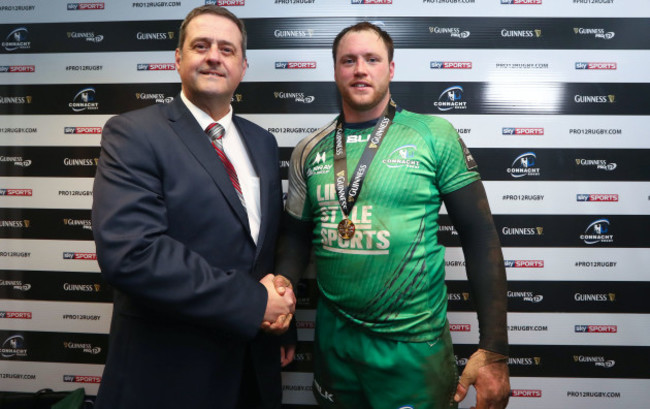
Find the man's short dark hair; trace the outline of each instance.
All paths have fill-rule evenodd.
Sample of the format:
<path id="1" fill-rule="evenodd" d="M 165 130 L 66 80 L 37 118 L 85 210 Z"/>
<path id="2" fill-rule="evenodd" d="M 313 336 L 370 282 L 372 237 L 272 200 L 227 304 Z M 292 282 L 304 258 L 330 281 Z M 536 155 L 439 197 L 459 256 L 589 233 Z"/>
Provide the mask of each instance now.
<path id="1" fill-rule="evenodd" d="M 347 33 L 352 32 L 371 31 L 376 33 L 383 41 L 387 49 L 389 61 L 390 63 L 393 59 L 394 49 L 393 40 L 389 34 L 376 25 L 369 22 L 361 22 L 344 29 L 337 35 L 333 43 L 332 50 L 332 54 L 335 64 L 336 62 L 336 56 L 339 44 L 341 40 Z"/>
<path id="2" fill-rule="evenodd" d="M 180 26 L 179 35 L 178 47 L 181 51 L 185 39 L 187 26 L 194 17 L 205 14 L 212 14 L 224 17 L 232 21 L 239 28 L 242 38 L 241 46 L 243 58 L 246 59 L 247 33 L 243 21 L 241 20 L 230 11 L 222 7 L 215 5 L 203 5 L 195 8 L 189 12 Z"/>

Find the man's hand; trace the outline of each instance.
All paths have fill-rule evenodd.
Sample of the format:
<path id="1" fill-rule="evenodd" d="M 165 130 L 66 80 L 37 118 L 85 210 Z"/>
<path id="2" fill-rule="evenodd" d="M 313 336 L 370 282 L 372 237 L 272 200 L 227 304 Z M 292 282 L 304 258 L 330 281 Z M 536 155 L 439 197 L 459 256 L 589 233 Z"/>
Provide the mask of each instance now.
<path id="1" fill-rule="evenodd" d="M 292 344 L 288 345 L 282 345 L 281 348 L 281 366 L 284 367 L 291 363 L 293 360 L 295 356 L 296 346 L 295 344 Z"/>
<path id="2" fill-rule="evenodd" d="M 275 276 L 269 274 L 260 281 L 266 287 L 268 294 L 267 306 L 261 327 L 264 331 L 278 335 L 283 333 L 288 329 L 295 310 L 296 298 L 290 281 L 281 275 Z"/>
<path id="3" fill-rule="evenodd" d="M 507 357 L 502 355 L 480 349 L 470 357 L 464 371 L 461 375 L 454 400 L 458 402 L 462 401 L 465 397 L 470 385 L 474 385 L 477 393 L 477 400 L 476 409 L 501 409 L 505 408 L 508 402 L 510 394 L 509 373 L 507 365 Z"/>

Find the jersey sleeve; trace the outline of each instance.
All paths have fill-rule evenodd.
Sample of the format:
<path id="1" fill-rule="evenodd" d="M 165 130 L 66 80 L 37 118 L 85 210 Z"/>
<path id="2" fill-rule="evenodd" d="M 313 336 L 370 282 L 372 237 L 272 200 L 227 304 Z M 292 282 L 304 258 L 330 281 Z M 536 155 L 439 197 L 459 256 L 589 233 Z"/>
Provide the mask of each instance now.
<path id="1" fill-rule="evenodd" d="M 430 141 L 435 157 L 437 168 L 435 181 L 442 195 L 445 195 L 461 188 L 479 179 L 478 167 L 473 157 L 451 123 L 443 118 L 434 117 L 429 129 L 432 137 Z"/>

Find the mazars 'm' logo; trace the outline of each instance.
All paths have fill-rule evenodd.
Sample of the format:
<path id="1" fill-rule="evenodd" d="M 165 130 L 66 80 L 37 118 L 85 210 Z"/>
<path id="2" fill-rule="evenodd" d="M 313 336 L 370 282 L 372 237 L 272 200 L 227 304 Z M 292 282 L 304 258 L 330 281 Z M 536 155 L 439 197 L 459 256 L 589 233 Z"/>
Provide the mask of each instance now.
<path id="1" fill-rule="evenodd" d="M 610 233 L 610 220 L 602 218 L 595 221 L 588 225 L 584 232 L 584 234 L 580 235 L 580 239 L 584 241 L 585 244 L 610 243 L 614 242 L 613 234 L 607 234 Z"/>
<path id="2" fill-rule="evenodd" d="M 327 152 L 318 152 L 316 156 L 312 163 L 314 165 L 315 165 L 326 162 L 326 158 Z"/>
<path id="3" fill-rule="evenodd" d="M 511 167 L 506 169 L 507 173 L 510 173 L 512 177 L 516 178 L 520 178 L 526 176 L 540 176 L 541 172 L 540 168 L 535 166 L 537 163 L 536 153 L 532 152 L 527 152 L 520 155 L 512 162 Z"/>
<path id="4" fill-rule="evenodd" d="M 464 62 L 444 61 L 430 61 L 430 69 L 472 69 L 472 62 Z"/>
<path id="5" fill-rule="evenodd" d="M 7 51 L 23 50 L 31 48 L 31 43 L 28 39 L 28 30 L 24 27 L 20 27 L 13 30 L 7 35 L 6 39 L 2 43 L 2 47 Z"/>
<path id="6" fill-rule="evenodd" d="M 72 102 L 68 104 L 71 109 L 75 112 L 94 111 L 99 109 L 99 104 L 96 100 L 96 92 L 94 88 L 90 87 L 81 90 L 75 95 Z"/>
<path id="7" fill-rule="evenodd" d="M 318 152 L 315 157 L 311 163 L 311 168 L 309 168 L 307 172 L 307 176 L 310 177 L 314 175 L 326 174 L 331 170 L 333 165 L 326 163 L 327 151 Z"/>

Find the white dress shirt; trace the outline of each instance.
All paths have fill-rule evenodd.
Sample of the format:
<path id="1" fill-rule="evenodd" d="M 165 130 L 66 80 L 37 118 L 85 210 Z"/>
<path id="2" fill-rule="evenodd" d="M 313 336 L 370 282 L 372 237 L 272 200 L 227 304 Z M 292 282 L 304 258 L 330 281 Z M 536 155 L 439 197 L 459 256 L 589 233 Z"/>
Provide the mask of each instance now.
<path id="1" fill-rule="evenodd" d="M 233 110 L 231 105 L 229 111 L 225 116 L 215 121 L 210 116 L 195 105 L 181 91 L 181 98 L 204 131 L 211 123 L 216 122 L 220 124 L 225 130 L 225 134 L 223 138 L 223 144 L 224 152 L 235 168 L 245 202 L 252 237 L 256 245 L 258 239 L 261 219 L 260 200 L 260 183 L 259 178 L 253 166 L 242 138 L 232 120 Z M 215 153 L 215 160 L 219 160 L 217 155 Z M 206 138 L 209 138 L 206 132 Z"/>

